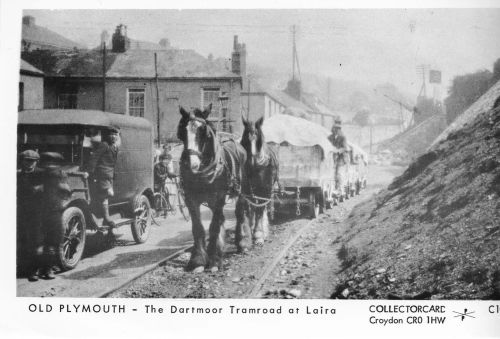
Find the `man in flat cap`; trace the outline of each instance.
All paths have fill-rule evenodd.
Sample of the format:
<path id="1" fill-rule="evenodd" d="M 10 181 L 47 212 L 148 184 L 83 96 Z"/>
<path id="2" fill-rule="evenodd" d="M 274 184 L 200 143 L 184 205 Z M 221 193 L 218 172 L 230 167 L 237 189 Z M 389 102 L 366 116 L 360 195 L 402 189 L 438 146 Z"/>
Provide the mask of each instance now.
<path id="1" fill-rule="evenodd" d="M 96 143 L 91 153 L 86 170 L 89 174 L 91 181 L 94 185 L 94 198 L 102 209 L 103 225 L 109 226 L 109 236 L 113 235 L 112 229 L 115 227 L 115 223 L 111 220 L 109 212 L 109 201 L 108 199 L 114 196 L 114 191 L 113 187 L 115 167 L 119 150 L 118 148 L 120 143 L 119 128 L 117 127 L 113 127 L 108 130 L 103 142 Z"/>
<path id="2" fill-rule="evenodd" d="M 38 280 L 38 270 L 40 266 L 41 253 L 38 251 L 43 243 L 43 238 L 41 224 L 41 194 L 43 190 L 43 180 L 42 175 L 43 171 L 36 166 L 40 158 L 39 154 L 33 150 L 24 150 L 20 155 L 21 168 L 17 172 L 17 213 L 18 265 L 26 268 L 29 280 L 34 281 Z"/>
<path id="3" fill-rule="evenodd" d="M 335 183 L 336 189 L 342 193 L 342 190 L 346 181 L 348 161 L 349 159 L 348 148 L 346 138 L 344 134 L 341 129 L 342 122 L 340 118 L 336 117 L 333 125 L 331 130 L 332 134 L 328 138 L 331 143 L 338 151 L 337 155 L 335 159 Z"/>

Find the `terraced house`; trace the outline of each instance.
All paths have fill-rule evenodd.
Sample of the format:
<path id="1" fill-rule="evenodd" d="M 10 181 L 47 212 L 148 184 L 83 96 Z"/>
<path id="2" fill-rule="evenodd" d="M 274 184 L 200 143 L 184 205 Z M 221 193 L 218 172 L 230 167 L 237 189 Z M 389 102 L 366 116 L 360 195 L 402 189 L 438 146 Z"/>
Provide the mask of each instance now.
<path id="1" fill-rule="evenodd" d="M 115 113 L 143 117 L 150 120 L 156 127 L 159 107 L 161 141 L 176 141 L 176 131 L 179 118 L 179 104 L 186 108 L 204 107 L 211 103 L 213 105 L 212 116 L 223 119 L 222 127 L 227 131 L 237 133 L 241 130 L 240 107 L 241 77 L 239 73 L 239 60 L 233 60 L 231 70 L 222 59 L 207 58 L 192 50 L 171 48 L 170 46 L 160 49 L 136 49 L 131 45 L 121 24 L 113 35 L 110 51 L 99 48 L 89 51 L 54 55 L 39 51 L 25 52 L 21 57 L 45 72 L 44 101 L 44 108 L 89 109 L 103 110 Z"/>

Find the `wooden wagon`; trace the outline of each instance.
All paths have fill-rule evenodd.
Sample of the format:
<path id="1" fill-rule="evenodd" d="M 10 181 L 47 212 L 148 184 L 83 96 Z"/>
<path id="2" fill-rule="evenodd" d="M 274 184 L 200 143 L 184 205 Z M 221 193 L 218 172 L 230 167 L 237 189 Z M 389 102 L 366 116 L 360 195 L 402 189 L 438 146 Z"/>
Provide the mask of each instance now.
<path id="1" fill-rule="evenodd" d="M 275 210 L 281 209 L 288 205 L 294 208 L 297 215 L 305 213 L 314 218 L 321 213 L 335 193 L 335 155 L 338 151 L 328 140 L 329 131 L 322 126 L 300 118 L 282 114 L 274 116 L 266 120 L 263 127 L 263 131 L 268 145 L 276 152 L 279 163 L 279 186 L 275 190 L 273 202 Z"/>

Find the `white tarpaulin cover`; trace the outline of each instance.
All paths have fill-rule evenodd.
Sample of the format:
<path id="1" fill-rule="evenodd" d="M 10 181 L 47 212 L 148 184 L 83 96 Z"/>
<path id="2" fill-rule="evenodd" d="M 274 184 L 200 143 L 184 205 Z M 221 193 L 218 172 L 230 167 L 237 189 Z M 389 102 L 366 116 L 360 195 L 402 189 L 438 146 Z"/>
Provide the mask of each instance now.
<path id="1" fill-rule="evenodd" d="M 273 142 L 279 144 L 283 142 L 287 142 L 292 145 L 297 146 L 313 146 L 317 145 L 321 147 L 325 155 L 331 152 L 336 152 L 337 150 L 330 142 L 328 139 L 330 132 L 322 126 L 304 119 L 282 114 L 277 114 L 265 120 L 262 128 L 266 142 Z"/>
<path id="2" fill-rule="evenodd" d="M 353 155 L 357 155 L 356 154 L 360 155 L 363 159 L 365 163 L 368 163 L 368 154 L 360 147 L 359 146 L 348 141 L 347 140 L 347 144 L 353 151 Z"/>

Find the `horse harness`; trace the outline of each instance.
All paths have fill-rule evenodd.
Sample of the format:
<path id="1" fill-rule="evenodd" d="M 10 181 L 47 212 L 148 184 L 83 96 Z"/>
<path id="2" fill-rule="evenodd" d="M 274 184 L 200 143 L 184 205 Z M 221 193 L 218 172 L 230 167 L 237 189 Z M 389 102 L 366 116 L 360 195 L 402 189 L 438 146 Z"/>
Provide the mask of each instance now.
<path id="1" fill-rule="evenodd" d="M 230 181 L 229 185 L 232 190 L 239 194 L 241 191 L 241 185 L 238 179 L 238 174 L 236 168 L 236 162 L 237 154 L 234 153 L 222 144 L 231 141 L 236 143 L 233 138 L 222 142 L 211 126 L 203 119 L 196 117 L 192 114 L 190 116 L 190 121 L 197 121 L 203 124 L 207 129 L 207 134 L 212 137 L 214 156 L 210 163 L 195 174 L 205 180 L 207 184 L 212 184 L 216 178 L 220 176 L 225 168 L 228 172 L 230 177 Z M 202 151 L 187 149 L 183 151 L 188 155 L 195 155 L 202 158 L 205 147 L 204 144 Z M 229 169 L 224 153 L 225 155 L 226 153 L 230 160 L 231 165 Z"/>

